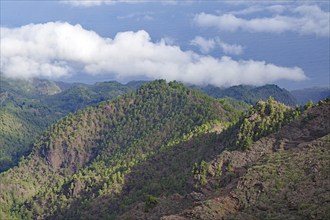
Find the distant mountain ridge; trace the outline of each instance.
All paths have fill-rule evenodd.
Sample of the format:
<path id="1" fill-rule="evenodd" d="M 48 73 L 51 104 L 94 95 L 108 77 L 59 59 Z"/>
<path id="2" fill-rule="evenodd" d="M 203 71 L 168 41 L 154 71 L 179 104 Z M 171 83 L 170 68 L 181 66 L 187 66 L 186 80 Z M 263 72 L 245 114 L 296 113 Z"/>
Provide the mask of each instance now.
<path id="1" fill-rule="evenodd" d="M 194 87 L 200 90 L 209 95 L 216 98 L 221 98 L 230 97 L 240 101 L 243 101 L 253 106 L 257 101 L 262 100 L 267 100 L 271 96 L 276 100 L 283 103 L 287 105 L 293 106 L 296 104 L 294 98 L 288 90 L 282 89 L 276 85 L 266 85 L 258 87 L 253 86 L 243 85 L 234 86 L 227 88 L 221 88 L 210 85 L 204 87 Z"/>
<path id="2" fill-rule="evenodd" d="M 309 100 L 313 101 L 313 103 L 316 103 L 321 100 L 328 98 L 330 98 L 330 88 L 322 87 L 314 87 L 312 88 L 308 88 L 296 90 L 291 91 L 291 93 L 295 99 L 297 103 L 298 104 L 302 105 L 306 104 Z"/>

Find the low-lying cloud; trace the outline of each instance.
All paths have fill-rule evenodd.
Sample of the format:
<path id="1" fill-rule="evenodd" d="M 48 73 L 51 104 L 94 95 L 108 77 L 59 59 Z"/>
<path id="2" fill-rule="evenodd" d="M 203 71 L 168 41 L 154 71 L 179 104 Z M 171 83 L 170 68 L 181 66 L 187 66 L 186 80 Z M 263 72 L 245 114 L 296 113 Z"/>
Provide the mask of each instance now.
<path id="1" fill-rule="evenodd" d="M 329 37 L 330 33 L 330 25 L 329 18 L 330 13 L 322 10 L 318 5 L 303 5 L 290 9 L 290 15 L 284 15 L 276 14 L 271 17 L 260 17 L 248 19 L 237 17 L 234 12 L 219 15 L 203 13 L 195 15 L 194 21 L 198 26 L 205 27 L 211 27 L 216 28 L 222 31 L 228 31 L 233 32 L 239 30 L 254 32 L 282 33 L 285 32 L 294 32 L 305 35 L 313 34 L 319 37 Z"/>
<path id="2" fill-rule="evenodd" d="M 56 22 L 41 24 L 32 24 L 16 28 L 1 28 L 1 71 L 7 76 L 20 78 L 41 77 L 62 78 L 83 72 L 92 75 L 107 74 L 114 79 L 124 80 L 141 77 L 155 79 L 161 78 L 169 80 L 176 80 L 196 84 L 212 84 L 218 86 L 228 86 L 240 84 L 247 84 L 260 85 L 284 79 L 298 81 L 306 78 L 302 69 L 295 67 L 283 67 L 261 61 L 247 60 L 235 60 L 226 56 L 219 58 L 203 55 L 190 51 L 183 51 L 177 46 L 166 44 L 164 40 L 157 42 L 152 42 L 148 33 L 144 31 L 118 33 L 114 38 L 103 38 L 93 31 L 87 30 L 79 25 L 72 25 L 68 23 Z"/>

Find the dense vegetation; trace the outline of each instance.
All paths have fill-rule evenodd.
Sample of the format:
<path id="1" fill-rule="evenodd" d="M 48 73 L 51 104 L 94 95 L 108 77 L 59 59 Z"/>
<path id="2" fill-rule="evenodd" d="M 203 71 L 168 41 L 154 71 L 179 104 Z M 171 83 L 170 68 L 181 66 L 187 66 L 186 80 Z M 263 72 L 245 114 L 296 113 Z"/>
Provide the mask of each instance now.
<path id="1" fill-rule="evenodd" d="M 207 184 L 203 186 L 202 190 L 213 188 L 212 197 L 205 198 L 203 203 L 189 212 L 191 216 L 196 215 L 203 219 L 217 214 L 218 218 L 226 216 L 233 219 L 249 219 L 253 218 L 262 219 L 326 219 L 330 218 L 329 206 L 325 199 L 329 194 L 325 192 L 330 187 L 329 183 L 330 174 L 328 169 L 330 152 L 329 144 L 330 124 L 323 121 L 329 121 L 330 109 L 330 100 L 321 101 L 314 107 L 306 105 L 300 110 L 301 114 L 286 126 L 282 127 L 279 131 L 256 142 L 246 151 L 236 150 L 225 151 L 203 165 L 207 167 L 206 178 Z"/>
<path id="2" fill-rule="evenodd" d="M 129 92 L 134 91 L 146 82 L 140 81 L 130 82 L 125 85 L 115 82 L 107 82 L 97 83 L 93 85 L 79 84 L 72 84 L 41 79 L 25 80 L 12 80 L 1 75 L 0 98 L 1 109 L 0 110 L 0 145 L 1 149 L 0 158 L 0 172 L 4 171 L 18 163 L 21 156 L 29 154 L 33 142 L 46 128 L 57 120 L 71 113 L 89 106 L 93 106 L 102 101 L 112 99 Z M 247 110 L 251 104 L 253 104 L 260 99 L 265 100 L 271 95 L 277 100 L 287 103 L 292 104 L 291 99 L 286 90 L 279 89 L 277 86 L 270 85 L 261 87 L 238 86 L 225 89 L 209 86 L 199 89 L 216 98 L 221 98 L 223 104 L 233 107 L 238 110 L 243 111 Z"/>
<path id="3" fill-rule="evenodd" d="M 203 134 L 151 158 L 134 171 L 128 185 L 129 190 L 126 199 L 136 196 L 142 192 L 152 194 L 158 198 L 156 207 L 148 208 L 147 200 L 141 197 L 140 202 L 133 205 L 117 219 L 197 219 L 328 219 L 330 215 L 327 201 L 329 185 L 329 142 L 330 124 L 323 121 L 329 121 L 330 109 L 330 100 L 320 102 L 314 107 L 306 105 L 305 108 L 299 109 L 300 115 L 293 118 L 289 113 L 289 123 L 278 130 L 252 143 L 248 149 L 230 147 L 224 140 L 223 134 Z M 268 107 L 270 103 L 277 105 L 276 109 L 297 114 L 297 110 L 293 110 L 269 99 L 264 105 Z M 243 120 L 249 118 L 259 111 L 257 105 L 249 111 L 253 114 L 246 115 L 234 126 L 240 128 Z M 237 133 L 233 129 L 232 134 L 237 137 Z M 264 119 L 270 116 L 262 115 Z"/>
<path id="4" fill-rule="evenodd" d="M 270 134 L 275 132 L 296 118 L 301 114 L 301 108 L 293 109 L 283 104 L 276 101 L 271 97 L 264 101 L 260 101 L 256 103 L 254 107 L 249 110 L 243 118 L 235 125 L 230 128 L 223 134 L 225 140 L 229 139 L 231 146 L 235 146 L 244 150 L 248 149 L 255 141 Z M 234 134 L 235 136 L 230 136 L 230 133 Z M 225 136 L 229 134 L 229 138 Z"/>
<path id="5" fill-rule="evenodd" d="M 108 82 L 98 83 L 94 85 L 76 84 L 70 84 L 40 79 L 26 80 L 14 80 L 1 76 L 0 85 L 0 143 L 0 172 L 4 171 L 16 164 L 21 156 L 29 154 L 31 150 L 32 143 L 46 128 L 57 120 L 65 116 L 69 113 L 86 107 L 95 105 L 101 101 L 109 100 L 132 91 L 144 82 L 136 82 L 125 85 L 115 82 Z"/>
<path id="6" fill-rule="evenodd" d="M 0 85 L 0 172 L 6 170 L 15 164 L 16 164 L 20 157 L 27 154 L 31 150 L 29 146 L 36 137 L 50 124 L 63 115 L 59 112 L 53 111 L 51 107 L 45 104 L 41 99 L 41 97 L 51 95 L 61 91 L 61 87 L 53 82 L 43 80 L 23 81 L 17 80 L 11 80 L 1 77 Z"/>
<path id="7" fill-rule="evenodd" d="M 268 219 L 293 217 L 300 218 L 325 217 L 327 206 L 318 207 L 327 201 L 318 192 L 326 189 L 329 176 L 328 170 L 320 167 L 328 167 L 329 134 L 330 126 L 327 122 L 330 114 L 329 100 L 321 101 L 314 108 L 311 100 L 305 106 L 293 108 L 269 98 L 260 97 L 261 92 L 249 97 L 245 92 L 242 102 L 226 97 L 215 99 L 176 82 L 167 83 L 161 79 L 150 83 L 134 82 L 124 85 L 114 82 L 99 83 L 92 86 L 83 85 L 51 84 L 52 89 L 46 89 L 50 82 L 43 89 L 32 87 L 24 92 L 13 89 L 7 85 L 7 90 L 1 90 L 2 113 L 1 140 L 5 144 L 13 140 L 14 149 L 4 148 L 1 167 L 14 165 L 11 157 L 19 158 L 23 151 L 17 151 L 16 147 L 32 141 L 31 133 L 35 132 L 33 138 L 38 137 L 29 148 L 24 148 L 25 157 L 21 158 L 18 166 L 0 174 L 0 219 L 158 219 L 163 216 L 179 214 L 178 219 L 219 219 L 226 217 L 245 219 L 255 216 Z M 314 194 L 298 196 L 295 190 L 303 192 L 305 184 Z M 242 86 L 232 89 L 253 91 L 258 88 Z M 52 124 L 40 135 L 42 129 L 55 120 L 59 121 Z M 254 99 L 263 99 L 249 107 Z M 315 195 L 320 196 L 320 202 L 315 202 Z M 266 86 L 270 92 L 275 87 Z M 310 169 L 310 164 L 318 167 Z"/>
<path id="8" fill-rule="evenodd" d="M 176 144 L 189 139 L 193 136 L 211 129 L 213 124 L 223 120 L 224 125 L 238 117 L 238 113 L 227 104 L 225 111 L 221 102 L 186 87 L 176 82 L 167 83 L 161 80 L 143 86 L 135 93 L 131 93 L 111 101 L 102 103 L 95 107 L 90 107 L 83 111 L 71 114 L 50 127 L 35 143 L 32 154 L 26 159 L 21 160 L 20 166 L 2 174 L 1 179 L 2 188 L 5 192 L 1 197 L 2 215 L 20 218 L 24 216 L 53 217 L 57 219 L 63 217 L 78 217 L 82 215 L 94 214 L 88 211 L 90 205 L 101 201 L 104 196 L 115 198 L 120 195 L 126 175 L 130 173 L 132 168 L 153 155 L 170 148 Z M 101 217 L 110 213 L 100 212 Z M 13 183 L 17 184 L 14 188 Z"/>

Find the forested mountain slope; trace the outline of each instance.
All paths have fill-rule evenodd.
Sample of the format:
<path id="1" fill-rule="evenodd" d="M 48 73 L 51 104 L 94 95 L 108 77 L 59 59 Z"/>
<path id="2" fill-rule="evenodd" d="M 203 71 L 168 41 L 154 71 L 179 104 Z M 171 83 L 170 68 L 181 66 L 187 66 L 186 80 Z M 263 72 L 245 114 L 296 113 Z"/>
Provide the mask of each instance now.
<path id="1" fill-rule="evenodd" d="M 176 82 L 166 83 L 163 79 L 147 84 L 140 82 L 124 85 L 113 82 L 101 83 L 92 88 L 84 85 L 68 88 L 63 92 L 69 97 L 81 95 L 83 102 L 92 106 L 68 115 L 49 127 L 34 143 L 31 155 L 21 159 L 18 166 L 0 174 L 0 219 L 7 219 L 222 219 L 311 219 L 325 219 L 329 217 L 328 192 L 330 188 L 329 159 L 330 105 L 329 100 L 321 102 L 313 108 L 309 105 L 303 107 L 291 108 L 270 98 L 265 101 L 259 101 L 243 115 L 232 106 L 242 108 L 241 104 L 233 100 L 225 99 L 215 99 Z M 112 87 L 120 97 L 97 104 L 95 100 L 100 101 L 114 93 L 106 94 Z M 61 106 L 72 99 L 62 100 L 54 98 L 49 100 L 55 106 Z M 135 93 L 121 94 L 141 85 Z"/>
<path id="2" fill-rule="evenodd" d="M 183 141 L 188 140 L 193 136 L 211 129 L 217 123 L 217 129 L 220 130 L 238 117 L 238 112 L 221 102 L 175 82 L 167 84 L 163 79 L 142 86 L 136 93 L 130 93 L 111 101 L 104 102 L 96 106 L 69 115 L 50 127 L 34 144 L 32 153 L 25 159 L 21 160 L 19 166 L 0 174 L 0 184 L 3 192 L 0 198 L 1 218 L 49 218 L 54 219 L 83 218 L 96 218 L 115 217 L 117 207 L 124 207 L 133 203 L 134 199 L 126 201 L 120 199 L 125 185 L 125 180 L 134 168 L 147 159 Z M 98 211 L 94 213 L 96 206 Z"/>
<path id="3" fill-rule="evenodd" d="M 0 75 L 0 150 L 0 173 L 17 164 L 21 156 L 29 154 L 34 140 L 50 125 L 59 119 L 71 113 L 89 106 L 93 106 L 102 101 L 112 99 L 135 90 L 147 82 L 143 81 L 135 81 L 123 84 L 114 81 L 97 83 L 93 85 L 74 83 L 74 84 L 52 81 L 44 79 L 16 80 Z M 253 104 L 260 99 L 266 99 L 270 95 L 281 101 L 291 103 L 285 91 L 273 85 L 259 87 L 240 86 L 228 88 L 224 90 L 219 88 L 209 86 L 202 89 L 208 94 L 217 98 L 222 97 L 222 102 L 232 106 L 236 109 L 243 111 L 247 110 L 251 104 Z M 236 100 L 242 100 L 238 103 Z"/>
<path id="4" fill-rule="evenodd" d="M 162 180 L 161 172 L 165 174 L 164 180 L 171 178 L 175 179 L 184 176 L 187 180 L 181 181 L 185 187 L 177 191 L 165 190 L 166 193 L 157 193 L 150 191 L 155 197 L 148 196 L 128 209 L 125 213 L 117 217 L 117 219 L 161 219 L 165 220 L 212 219 L 329 219 L 330 215 L 329 193 L 330 187 L 330 174 L 329 170 L 330 152 L 330 100 L 321 103 L 317 106 L 303 111 L 285 110 L 278 104 L 274 103 L 276 112 L 281 109 L 283 113 L 290 113 L 289 120 L 276 120 L 277 116 L 264 114 L 260 110 L 261 103 L 257 105 L 244 117 L 226 133 L 202 135 L 182 144 L 177 145 L 168 152 L 156 156 L 137 171 L 136 175 L 131 178 L 139 179 L 137 186 L 142 189 L 146 189 L 155 175 L 154 184 L 158 184 L 157 179 Z M 260 121 L 272 121 L 274 131 L 264 137 L 260 137 L 245 149 L 236 143 L 240 136 L 246 130 L 247 119 L 254 134 L 260 130 Z M 158 167 L 151 166 L 155 161 L 166 164 L 168 168 L 159 171 Z M 231 142 L 223 139 L 229 135 Z M 267 101 L 266 110 L 271 102 Z M 186 161 L 191 161 L 187 166 Z M 148 167 L 146 172 L 143 167 Z M 175 175 L 172 177 L 171 170 Z"/>
<path id="5" fill-rule="evenodd" d="M 6 170 L 15 164 L 21 156 L 28 153 L 30 149 L 29 146 L 36 137 L 49 125 L 57 119 L 64 115 L 62 112 L 56 111 L 50 106 L 47 105 L 42 99 L 61 92 L 63 90 L 69 87 L 69 85 L 64 83 L 57 83 L 52 81 L 35 79 L 33 80 L 13 80 L 0 75 L 0 157 L 0 172 Z"/>
<path id="6" fill-rule="evenodd" d="M 31 144 L 46 128 L 57 120 L 65 116 L 69 113 L 90 106 L 95 105 L 99 102 L 111 99 L 135 90 L 142 82 L 131 83 L 130 85 L 125 85 L 115 82 L 108 82 L 98 83 L 94 85 L 76 84 L 70 84 L 42 79 L 20 80 L 15 80 L 7 78 L 1 75 L 0 86 L 0 167 L 0 172 L 4 171 L 16 164 L 22 155 L 27 155 L 31 150 Z"/>

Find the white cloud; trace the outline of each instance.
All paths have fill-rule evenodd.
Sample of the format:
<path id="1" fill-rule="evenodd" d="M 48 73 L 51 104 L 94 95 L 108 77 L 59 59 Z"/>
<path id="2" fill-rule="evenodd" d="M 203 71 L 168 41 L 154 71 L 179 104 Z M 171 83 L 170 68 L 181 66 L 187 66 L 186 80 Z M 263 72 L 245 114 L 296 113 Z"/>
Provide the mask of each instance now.
<path id="1" fill-rule="evenodd" d="M 168 36 L 166 36 L 162 38 L 161 41 L 163 44 L 171 45 L 175 45 L 177 40 L 175 38 Z"/>
<path id="2" fill-rule="evenodd" d="M 232 11 L 227 13 L 229 14 L 238 15 L 246 15 L 255 13 L 260 12 L 265 12 L 263 11 L 277 13 L 282 13 L 289 8 L 288 7 L 287 5 L 272 5 L 268 6 L 256 4 L 255 5 L 247 7 L 243 9 L 236 11 Z"/>
<path id="3" fill-rule="evenodd" d="M 268 6 L 267 9 L 268 10 L 272 12 L 281 13 L 283 13 L 287 8 L 286 6 L 282 5 L 270 5 L 272 6 Z"/>
<path id="4" fill-rule="evenodd" d="M 126 19 L 133 19 L 138 22 L 141 21 L 150 21 L 154 19 L 153 17 L 154 13 L 149 11 L 145 12 L 139 12 L 131 13 L 127 15 L 121 16 L 117 16 L 117 19 L 121 20 Z"/>
<path id="5" fill-rule="evenodd" d="M 60 2 L 67 4 L 69 4 L 76 7 L 90 7 L 104 5 L 108 5 L 116 3 L 129 3 L 136 4 L 150 2 L 155 2 L 155 0 L 61 0 Z M 172 5 L 185 4 L 189 4 L 196 1 L 197 0 L 157 0 L 164 5 Z"/>
<path id="6" fill-rule="evenodd" d="M 200 49 L 202 53 L 208 53 L 215 48 L 216 44 L 214 39 L 206 39 L 200 36 L 196 36 L 193 40 L 191 40 L 190 44 L 196 46 Z"/>
<path id="7" fill-rule="evenodd" d="M 290 16 L 278 15 L 278 14 L 271 17 L 267 17 L 247 19 L 237 17 L 235 14 L 231 13 L 220 15 L 202 13 L 195 15 L 194 22 L 201 27 L 213 27 L 223 31 L 234 31 L 241 30 L 253 32 L 260 32 L 279 33 L 291 31 L 292 32 L 296 32 L 300 34 L 314 34 L 320 37 L 329 37 L 330 31 L 329 27 L 330 27 L 329 17 L 330 13 L 325 11 L 321 10 L 319 6 L 313 5 L 305 5 L 290 9 L 291 13 Z M 285 10 L 278 5 L 271 8 L 275 11 Z M 257 8 L 252 8 L 242 13 L 251 13 L 257 10 Z"/>
<path id="8" fill-rule="evenodd" d="M 226 43 L 219 38 L 211 39 L 206 39 L 200 36 L 196 36 L 191 42 L 190 44 L 200 48 L 198 49 L 200 49 L 202 53 L 206 54 L 213 50 L 217 47 L 220 47 L 225 54 L 239 55 L 243 53 L 243 47 L 240 45 L 234 44 L 230 44 Z"/>
<path id="9" fill-rule="evenodd" d="M 1 70 L 6 76 L 27 78 L 45 76 L 55 78 L 66 77 L 83 72 L 91 75 L 106 74 L 118 80 L 128 79 L 132 77 L 145 77 L 154 79 L 163 78 L 169 80 L 176 80 L 196 84 L 211 84 L 219 86 L 227 86 L 241 84 L 251 84 L 258 85 L 275 82 L 282 79 L 299 81 L 306 78 L 302 69 L 295 67 L 282 67 L 260 61 L 249 60 L 245 61 L 236 61 L 229 57 L 216 58 L 209 56 L 200 55 L 191 51 L 183 51 L 178 46 L 168 45 L 163 39 L 159 42 L 152 42 L 148 33 L 144 31 L 118 33 L 113 39 L 100 37 L 97 33 L 84 29 L 79 25 L 57 22 L 51 22 L 43 24 L 32 24 L 13 29 L 1 28 Z"/>
<path id="10" fill-rule="evenodd" d="M 243 47 L 241 45 L 233 44 L 228 44 L 224 42 L 219 39 L 217 39 L 217 42 L 218 44 L 222 49 L 225 54 L 239 55 L 243 53 Z"/>
<path id="11" fill-rule="evenodd" d="M 104 4 L 110 4 L 116 1 L 117 0 L 63 0 L 62 3 L 69 4 L 73 6 L 89 7 L 94 6 L 98 6 Z"/>

